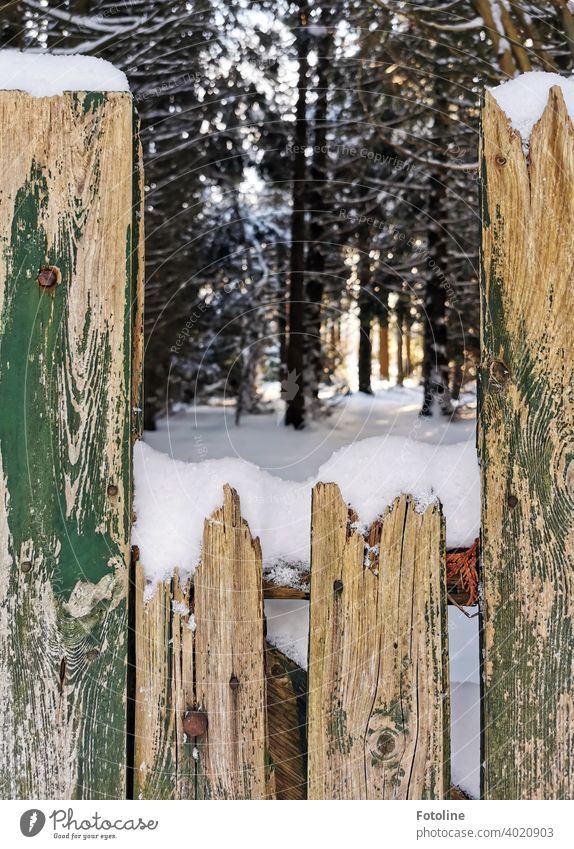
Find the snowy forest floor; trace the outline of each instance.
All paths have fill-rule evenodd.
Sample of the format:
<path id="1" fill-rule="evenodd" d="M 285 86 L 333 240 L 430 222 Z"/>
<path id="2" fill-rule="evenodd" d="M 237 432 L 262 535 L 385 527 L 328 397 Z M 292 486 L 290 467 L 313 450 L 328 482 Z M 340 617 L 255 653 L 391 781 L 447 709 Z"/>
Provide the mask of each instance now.
<path id="1" fill-rule="evenodd" d="M 337 399 L 329 408 L 330 414 L 299 433 L 282 425 L 282 403 L 276 400 L 277 386 L 268 386 L 266 394 L 274 409 L 267 414 L 243 416 L 240 426 L 235 426 L 235 408 L 229 405 L 181 408 L 158 422 L 156 432 L 146 432 L 144 438 L 147 444 L 177 460 L 196 462 L 233 457 L 251 462 L 272 474 L 287 480 L 303 481 L 312 476 L 339 448 L 373 436 L 399 436 L 437 445 L 475 442 L 475 394 L 471 391 L 462 395 L 460 415 L 453 423 L 437 417 L 423 419 L 418 416 L 422 400 L 421 389 L 412 381 L 402 387 L 390 387 L 381 383 L 372 397 L 357 393 Z M 478 617 L 468 618 L 454 607 L 449 606 L 449 638 L 452 717 L 452 781 L 476 799 L 479 795 L 479 670 Z M 306 601 L 266 601 L 267 633 L 268 640 L 302 666 L 306 668 L 309 612 Z"/>

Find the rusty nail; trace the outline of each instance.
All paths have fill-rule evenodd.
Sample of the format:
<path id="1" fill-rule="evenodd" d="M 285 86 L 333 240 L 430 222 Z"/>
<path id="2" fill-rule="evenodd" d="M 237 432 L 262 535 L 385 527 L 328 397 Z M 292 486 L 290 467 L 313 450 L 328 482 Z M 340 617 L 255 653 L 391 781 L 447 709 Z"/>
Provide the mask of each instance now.
<path id="1" fill-rule="evenodd" d="M 32 569 L 32 562 L 27 560 L 28 561 L 23 561 L 21 564 L 21 568 L 22 572 L 27 573 L 31 571 Z"/>
<path id="2" fill-rule="evenodd" d="M 333 590 L 335 594 L 341 594 L 343 590 L 343 582 L 340 580 L 335 580 L 333 584 Z"/>
<path id="3" fill-rule="evenodd" d="M 232 675 L 229 682 L 229 685 L 232 690 L 234 690 L 238 689 L 240 683 L 238 678 L 236 676 Z"/>
<path id="4" fill-rule="evenodd" d="M 93 662 L 94 661 L 98 658 L 99 654 L 99 650 L 94 648 L 89 650 L 86 653 L 86 658 L 89 662 Z"/>
<path id="5" fill-rule="evenodd" d="M 513 509 L 517 506 L 518 502 L 518 498 L 514 495 L 509 495 L 507 499 L 508 508 Z"/>
<path id="6" fill-rule="evenodd" d="M 496 158 L 496 162 L 499 166 L 503 166 L 506 164 L 507 160 L 505 157 L 501 155 L 497 155 Z"/>
<path id="7" fill-rule="evenodd" d="M 60 283 L 61 279 L 61 274 L 59 270 L 56 266 L 42 266 L 38 272 L 37 281 L 40 287 L 44 289 L 52 289 Z"/>
<path id="8" fill-rule="evenodd" d="M 110 483 L 107 488 L 107 492 L 108 496 L 113 497 L 117 496 L 119 491 L 118 486 L 114 484 Z"/>
<path id="9" fill-rule="evenodd" d="M 394 751 L 396 744 L 396 739 L 394 734 L 389 731 L 383 731 L 380 735 L 377 742 L 377 748 L 382 757 L 387 757 Z"/>
<path id="10" fill-rule="evenodd" d="M 203 712 L 194 710 L 189 710 L 184 714 L 182 726 L 185 733 L 188 737 L 200 737 L 207 731 L 208 723 L 207 715 Z"/>

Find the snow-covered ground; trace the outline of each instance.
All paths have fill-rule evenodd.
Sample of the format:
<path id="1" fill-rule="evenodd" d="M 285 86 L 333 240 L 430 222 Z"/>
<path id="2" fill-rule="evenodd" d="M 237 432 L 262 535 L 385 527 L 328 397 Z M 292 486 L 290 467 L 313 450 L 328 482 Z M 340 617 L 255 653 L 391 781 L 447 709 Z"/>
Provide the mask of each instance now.
<path id="1" fill-rule="evenodd" d="M 388 482 L 394 478 L 424 499 L 437 494 L 446 502 L 447 525 L 461 532 L 452 545 L 470 541 L 476 530 L 478 507 L 473 396 L 469 393 L 460 419 L 452 424 L 438 418 L 420 419 L 421 389 L 413 384 L 400 388 L 381 387 L 372 398 L 357 393 L 339 400 L 325 420 L 297 433 L 282 425 L 280 412 L 244 417 L 239 427 L 234 426 L 234 407 L 201 406 L 180 411 L 159 422 L 157 431 L 145 433 L 145 446 L 141 446 L 136 459 L 136 541 L 150 560 L 155 560 L 155 568 L 147 569 L 150 577 L 159 577 L 174 566 L 193 568 L 197 553 L 194 548 L 204 516 L 191 515 L 199 502 L 207 515 L 216 505 L 222 479 L 231 475 L 242 499 L 242 510 L 253 532 L 260 534 L 265 559 L 267 550 L 275 556 L 290 539 L 292 560 L 302 553 L 299 538 L 308 540 L 307 502 L 311 484 L 321 472 L 323 480 L 337 480 L 346 499 L 363 510 L 365 521 L 371 518 L 368 501 L 361 489 L 361 474 L 367 491 L 378 486 L 383 504 L 393 495 Z M 454 607 L 449 607 L 449 629 L 452 711 L 452 780 L 475 798 L 479 795 L 479 677 L 478 618 L 469 619 Z M 302 666 L 307 666 L 308 603 L 300 601 L 266 601 L 267 638 Z M 290 516 L 283 529 L 270 527 L 268 517 Z M 182 551 L 191 551 L 191 560 L 182 563 Z M 471 483 L 471 493 L 465 497 L 463 481 Z M 251 502 L 246 496 L 253 487 L 259 487 Z M 372 458 L 369 467 L 360 472 L 366 456 Z M 171 534 L 165 534 L 165 522 L 172 523 Z M 149 509 L 155 517 L 155 523 L 146 518 Z M 367 449 L 361 441 L 375 439 Z M 265 502 L 270 506 L 269 513 L 261 512 Z M 156 517 L 163 504 L 162 520 Z M 186 507 L 178 513 L 177 502 Z M 194 500 L 199 491 L 204 500 Z M 169 457 L 158 457 L 156 450 Z"/>

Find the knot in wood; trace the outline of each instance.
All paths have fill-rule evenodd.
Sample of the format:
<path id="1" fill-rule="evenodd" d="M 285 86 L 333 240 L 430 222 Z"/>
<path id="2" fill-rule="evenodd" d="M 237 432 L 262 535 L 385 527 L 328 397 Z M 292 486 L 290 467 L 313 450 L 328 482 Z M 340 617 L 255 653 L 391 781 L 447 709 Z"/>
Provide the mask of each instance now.
<path id="1" fill-rule="evenodd" d="M 340 595 L 342 593 L 343 589 L 343 582 L 340 580 L 335 580 L 333 584 L 333 590 L 336 595 Z"/>
<path id="2" fill-rule="evenodd" d="M 91 649 L 86 652 L 86 659 L 90 662 L 92 662 L 96 660 L 99 656 L 99 650 L 95 648 Z"/>
<path id="3" fill-rule="evenodd" d="M 189 737 L 200 737 L 206 733 L 208 726 L 208 721 L 207 716 L 204 712 L 195 710 L 189 710 L 184 715 L 182 724 L 185 734 Z"/>
<path id="4" fill-rule="evenodd" d="M 107 492 L 108 496 L 113 497 L 117 496 L 119 491 L 118 487 L 116 484 L 110 483 L 107 488 Z"/>
<path id="5" fill-rule="evenodd" d="M 492 380 L 499 386 L 503 386 L 510 378 L 510 371 L 502 360 L 491 360 L 489 369 Z"/>
<path id="6" fill-rule="evenodd" d="M 506 157 L 502 155 L 497 155 L 496 157 L 496 161 L 497 165 L 501 166 L 501 167 L 506 165 L 507 161 Z"/>
<path id="7" fill-rule="evenodd" d="M 236 676 L 232 675 L 230 679 L 229 684 L 230 688 L 234 691 L 238 689 L 240 684 L 239 680 Z"/>
<path id="8" fill-rule="evenodd" d="M 377 750 L 382 758 L 387 758 L 395 751 L 396 745 L 396 735 L 388 729 L 379 735 L 377 742 Z"/>
<path id="9" fill-rule="evenodd" d="M 32 562 L 28 560 L 21 562 L 21 570 L 23 573 L 27 573 L 31 571 L 32 569 Z"/>
<path id="10" fill-rule="evenodd" d="M 518 498 L 514 495 L 509 495 L 507 499 L 508 508 L 509 507 L 512 511 L 518 504 Z"/>

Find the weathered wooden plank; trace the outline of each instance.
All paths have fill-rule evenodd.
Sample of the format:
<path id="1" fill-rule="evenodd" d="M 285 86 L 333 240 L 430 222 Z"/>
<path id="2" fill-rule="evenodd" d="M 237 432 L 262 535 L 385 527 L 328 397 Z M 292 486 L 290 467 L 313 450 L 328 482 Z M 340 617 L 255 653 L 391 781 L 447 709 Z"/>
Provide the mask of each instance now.
<path id="1" fill-rule="evenodd" d="M 195 798 L 195 762 L 192 755 L 195 742 L 186 735 L 183 724 L 186 712 L 194 708 L 193 665 L 193 637 L 194 621 L 190 614 L 189 585 L 182 586 L 178 574 L 171 580 L 159 583 L 154 589 L 150 598 L 146 599 L 146 584 L 142 566 L 138 563 L 136 567 L 136 660 L 134 797 L 141 799 L 178 799 Z"/>
<path id="2" fill-rule="evenodd" d="M 282 800 L 306 799 L 307 781 L 306 701 L 307 697 L 307 673 L 279 651 L 268 645 L 265 654 L 265 660 L 267 680 L 267 711 L 269 746 L 269 752 L 275 776 L 276 798 Z"/>
<path id="3" fill-rule="evenodd" d="M 308 765 L 309 797 L 313 799 L 398 799 L 445 798 L 449 791 L 449 716 L 444 525 L 438 504 L 418 513 L 411 498 L 402 496 L 370 530 L 367 541 L 352 525 L 353 520 L 336 484 L 318 484 L 313 490 L 308 729 Z"/>
<path id="4" fill-rule="evenodd" d="M 482 473 L 482 528 L 484 688 L 484 797 L 570 799 L 574 793 L 574 492 L 574 340 L 568 317 L 574 313 L 574 133 L 559 88 L 552 88 L 544 114 L 532 132 L 528 160 L 519 137 L 488 93 L 483 114 L 483 249 L 481 295 L 482 325 L 482 358 L 480 374 L 480 449 Z"/>
<path id="5" fill-rule="evenodd" d="M 195 650 L 196 697 L 200 709 L 206 712 L 209 724 L 206 735 L 198 742 L 199 757 L 197 779 L 197 798 L 260 799 L 267 796 L 268 765 L 266 719 L 266 687 L 264 663 L 264 628 L 261 549 L 258 538 L 252 539 L 248 526 L 241 516 L 239 496 L 227 485 L 224 489 L 224 506 L 205 522 L 201 563 L 194 575 L 194 598 L 196 623 Z"/>
<path id="6" fill-rule="evenodd" d="M 22 92 L 0 92 L 0 559 L 0 795 L 15 798 L 123 797 L 125 784 L 126 593 L 131 519 L 131 420 L 133 123 L 131 95 L 123 93 L 71 93 L 56 97 L 34 98 Z"/>

